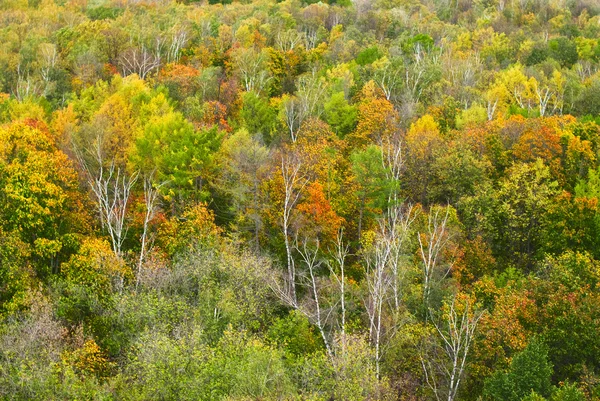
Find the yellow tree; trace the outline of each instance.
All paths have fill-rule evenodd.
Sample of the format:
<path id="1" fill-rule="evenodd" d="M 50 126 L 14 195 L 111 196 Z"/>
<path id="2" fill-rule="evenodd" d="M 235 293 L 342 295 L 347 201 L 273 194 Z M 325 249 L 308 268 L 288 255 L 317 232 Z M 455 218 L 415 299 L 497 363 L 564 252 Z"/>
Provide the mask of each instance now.
<path id="1" fill-rule="evenodd" d="M 431 177 L 431 170 L 436 154 L 440 151 L 443 141 L 438 125 L 431 115 L 426 114 L 414 123 L 411 126 L 406 135 L 407 159 L 407 178 L 409 189 L 415 199 L 422 202 L 426 201 L 428 188 Z"/>
<path id="2" fill-rule="evenodd" d="M 31 246 L 35 256 L 46 263 L 40 263 L 38 274 L 44 275 L 48 266 L 56 270 L 64 251 L 73 246 L 75 233 L 88 232 L 90 217 L 84 204 L 83 195 L 79 192 L 77 174 L 67 156 L 58 149 L 55 139 L 51 136 L 43 123 L 28 121 L 10 125 L 0 129 L 0 224 L 5 231 L 16 232 L 23 241 Z"/>
<path id="3" fill-rule="evenodd" d="M 485 103 L 488 121 L 492 121 L 495 116 L 504 114 L 509 103 L 512 95 L 502 83 L 497 80 L 489 86 L 483 95 Z"/>
<path id="4" fill-rule="evenodd" d="M 520 108 L 529 110 L 535 98 L 535 94 L 532 90 L 531 83 L 523 71 L 523 67 L 519 64 L 516 64 L 498 74 L 497 83 L 503 85 L 505 89 L 510 95 L 511 99 L 511 103 L 515 104 Z"/>

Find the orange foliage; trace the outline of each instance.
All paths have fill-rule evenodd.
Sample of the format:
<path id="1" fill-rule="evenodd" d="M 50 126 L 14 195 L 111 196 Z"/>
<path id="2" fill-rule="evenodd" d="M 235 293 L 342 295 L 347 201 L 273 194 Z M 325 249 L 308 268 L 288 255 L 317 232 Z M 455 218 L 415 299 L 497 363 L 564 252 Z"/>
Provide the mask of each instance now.
<path id="1" fill-rule="evenodd" d="M 532 333 L 526 328 L 535 323 L 539 311 L 534 300 L 529 292 L 519 292 L 509 288 L 497 288 L 492 278 L 485 278 L 477 283 L 476 291 L 495 295 L 493 311 L 482 318 L 478 330 L 483 338 L 475 344 L 473 351 L 473 376 L 484 377 L 489 376 L 494 368 L 500 368 L 508 366 L 512 357 L 518 352 L 525 348 Z"/>
<path id="2" fill-rule="evenodd" d="M 327 124 L 318 119 L 308 119 L 301 127 L 298 136 L 297 142 L 292 145 L 292 148 L 299 153 L 305 168 L 310 175 L 324 182 L 328 182 L 331 174 L 334 174 L 341 157 L 341 151 L 343 143 L 333 132 Z"/>
<path id="3" fill-rule="evenodd" d="M 103 68 L 105 76 L 106 75 L 110 75 L 108 76 L 116 75 L 120 75 L 118 70 L 117 66 L 114 65 L 109 63 L 105 63 Z"/>
<path id="4" fill-rule="evenodd" d="M 195 63 L 197 63 L 203 67 L 207 67 L 211 66 L 214 60 L 213 54 L 209 48 L 205 45 L 202 44 L 194 49 L 194 55 L 193 59 Z"/>
<path id="5" fill-rule="evenodd" d="M 197 69 L 189 66 L 174 63 L 170 63 L 163 67 L 160 73 L 161 76 L 165 79 L 180 81 L 182 82 L 188 79 L 199 76 L 201 72 Z"/>
<path id="6" fill-rule="evenodd" d="M 471 240 L 467 240 L 465 244 L 462 248 L 458 259 L 453 267 L 452 274 L 455 279 L 462 285 L 467 285 L 474 282 L 485 274 L 488 274 L 493 271 L 496 262 L 488 246 L 482 238 L 479 236 Z"/>
<path id="7" fill-rule="evenodd" d="M 542 125 L 537 129 L 529 129 L 522 134 L 513 148 L 513 155 L 519 160 L 527 162 L 533 162 L 540 157 L 546 164 L 551 164 L 552 160 L 558 157 L 561 152 L 560 137 L 557 131 L 551 127 Z"/>
<path id="8" fill-rule="evenodd" d="M 241 91 L 237 82 L 234 78 L 230 78 L 222 81 L 220 85 L 218 101 L 226 107 L 230 114 L 235 112 L 239 106 L 240 102 L 240 95 Z"/>
<path id="9" fill-rule="evenodd" d="M 500 120 L 492 120 L 483 125 L 470 125 L 460 132 L 460 136 L 455 139 L 457 143 L 466 144 L 470 150 L 481 156 L 487 152 L 486 145 L 487 140 L 490 136 L 498 134 L 501 124 L 504 122 Z"/>
<path id="10" fill-rule="evenodd" d="M 399 115 L 392 104 L 382 96 L 381 92 L 371 81 L 365 85 L 361 93 L 362 100 L 358 107 L 358 123 L 354 132 L 350 133 L 347 137 L 349 143 L 351 147 L 363 147 L 369 144 L 378 143 L 384 138 L 392 136 L 397 127 L 399 120 Z"/>
<path id="11" fill-rule="evenodd" d="M 332 208 L 330 202 L 326 197 L 322 185 L 318 182 L 314 182 L 308 186 L 306 197 L 302 203 L 298 205 L 298 211 L 302 214 L 304 227 L 303 232 L 312 234 L 313 237 L 321 237 L 322 240 L 329 241 L 335 240 L 336 236 L 344 221 Z"/>
<path id="12" fill-rule="evenodd" d="M 232 130 L 228 123 L 226 119 L 227 115 L 227 111 L 226 106 L 217 101 L 209 101 L 203 104 L 203 108 L 202 119 L 200 123 L 201 127 L 211 127 L 215 125 L 221 130 L 228 132 Z"/>
<path id="13" fill-rule="evenodd" d="M 180 91 L 186 96 L 189 96 L 194 88 L 194 79 L 200 75 L 200 71 L 198 69 L 188 66 L 180 64 L 171 63 L 166 65 L 160 72 L 159 76 L 161 82 L 168 82 L 175 83 Z"/>
<path id="14" fill-rule="evenodd" d="M 261 34 L 258 30 L 254 30 L 253 34 L 252 35 L 252 43 L 256 48 L 260 48 L 264 47 L 267 41 L 267 40 L 264 35 Z"/>

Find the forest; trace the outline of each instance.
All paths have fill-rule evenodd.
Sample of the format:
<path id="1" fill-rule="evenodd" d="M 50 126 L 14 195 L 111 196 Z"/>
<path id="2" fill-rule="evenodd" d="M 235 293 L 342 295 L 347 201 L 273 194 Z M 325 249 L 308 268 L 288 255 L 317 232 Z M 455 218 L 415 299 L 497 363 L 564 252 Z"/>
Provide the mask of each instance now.
<path id="1" fill-rule="evenodd" d="M 0 0 L 0 400 L 205 401 L 600 401 L 600 3 L 596 0 L 100 0 Z"/>

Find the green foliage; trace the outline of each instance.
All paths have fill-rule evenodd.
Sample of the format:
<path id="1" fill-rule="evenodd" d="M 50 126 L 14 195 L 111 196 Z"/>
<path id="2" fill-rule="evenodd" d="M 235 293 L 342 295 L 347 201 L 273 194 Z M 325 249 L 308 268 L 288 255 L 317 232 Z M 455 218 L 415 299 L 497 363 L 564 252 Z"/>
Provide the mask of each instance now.
<path id="1" fill-rule="evenodd" d="M 564 67 L 570 67 L 577 62 L 578 58 L 577 47 L 572 41 L 565 37 L 559 37 L 559 38 L 550 40 L 548 43 L 549 51 L 549 55 L 560 63 Z"/>
<path id="2" fill-rule="evenodd" d="M 530 53 L 526 58 L 525 63 L 527 66 L 531 66 L 539 64 L 545 61 L 549 57 L 550 53 L 548 46 L 544 43 L 539 43 L 541 44 L 536 43 L 536 44 L 533 48 Z"/>
<path id="3" fill-rule="evenodd" d="M 554 393 L 550 399 L 552 401 L 583 401 L 586 399 L 584 393 L 578 388 L 573 384 L 567 383 L 561 387 L 557 390 Z"/>
<path id="4" fill-rule="evenodd" d="M 435 160 L 433 165 L 434 175 L 434 181 L 431 186 L 429 192 L 430 199 L 442 202 L 448 202 L 452 204 L 457 204 L 458 200 L 474 194 L 478 185 L 485 185 L 491 167 L 488 160 L 482 160 L 468 148 L 452 147 L 446 153 Z"/>
<path id="5" fill-rule="evenodd" d="M 356 64 L 363 66 L 370 64 L 384 56 L 377 46 L 373 46 L 363 50 L 357 55 L 356 60 Z"/>
<path id="6" fill-rule="evenodd" d="M 531 393 L 521 399 L 521 401 L 544 401 L 547 399 L 538 394 L 534 391 L 531 392 Z"/>
<path id="7" fill-rule="evenodd" d="M 463 205 L 465 212 L 473 216 L 482 216 L 474 224 L 475 230 L 482 230 L 491 241 L 495 257 L 506 262 L 510 265 L 524 269 L 530 269 L 542 258 L 550 237 L 550 224 L 548 211 L 557 193 L 557 183 L 552 180 L 549 171 L 540 160 L 533 164 L 518 164 L 511 169 L 508 176 L 500 182 L 497 190 L 486 185 L 479 188 L 478 192 L 474 197 L 466 198 Z"/>
<path id="8" fill-rule="evenodd" d="M 600 284 L 600 267 L 597 262 L 588 254 L 575 252 L 569 250 L 557 257 L 547 257 L 545 269 L 551 281 L 572 291 L 576 291 L 587 286 L 591 289 L 597 288 Z"/>
<path id="9" fill-rule="evenodd" d="M 128 400 L 198 400 L 222 400 L 228 395 L 234 397 L 247 397 L 254 399 L 274 400 L 292 394 L 293 388 L 285 373 L 281 354 L 244 332 L 227 331 L 219 342 L 213 348 L 205 342 L 201 332 L 192 328 L 177 338 L 161 333 L 147 333 L 141 336 L 140 341 L 136 346 L 139 351 L 133 355 L 128 374 L 133 382 L 123 383 L 123 396 Z"/>
<path id="10" fill-rule="evenodd" d="M 0 228 L 0 316 L 4 316 L 21 310 L 27 307 L 26 299 L 27 291 L 32 285 L 33 278 L 28 261 L 31 252 L 29 247 L 19 239 L 17 235 L 4 233 Z"/>
<path id="11" fill-rule="evenodd" d="M 147 173 L 156 170 L 158 182 L 165 182 L 165 194 L 171 197 L 179 198 L 188 194 L 192 194 L 201 199 L 206 196 L 206 190 L 203 186 L 203 178 L 211 164 L 213 155 L 218 149 L 220 145 L 221 135 L 216 127 L 206 130 L 198 131 L 185 119 L 181 113 L 171 112 L 149 121 L 141 137 L 136 140 L 134 153 L 131 158 L 134 165 Z"/>
<path id="12" fill-rule="evenodd" d="M 532 399 L 538 399 L 534 396 L 531 396 L 532 391 L 546 398 L 552 393 L 551 376 L 553 371 L 552 366 L 548 360 L 548 348 L 540 341 L 534 338 L 523 351 L 515 356 L 507 372 L 498 371 L 493 376 L 486 380 L 484 392 L 485 397 L 490 400 L 519 401 L 528 395 Z"/>
<path id="13" fill-rule="evenodd" d="M 393 184 L 387 177 L 385 169 L 382 162 L 382 153 L 381 148 L 371 145 L 364 150 L 355 153 L 351 155 L 352 168 L 356 181 L 359 186 L 357 193 L 360 203 L 371 209 L 382 208 L 384 207 Z"/>
<path id="14" fill-rule="evenodd" d="M 343 92 L 336 92 L 331 97 L 324 105 L 324 116 L 325 120 L 331 127 L 334 132 L 341 138 L 350 132 L 355 128 L 357 120 L 357 108 L 354 106 L 349 104 L 346 99 Z"/>
<path id="15" fill-rule="evenodd" d="M 106 241 L 95 239 L 86 239 L 78 251 L 67 261 L 61 265 L 61 277 L 52 284 L 57 297 L 56 304 L 56 313 L 68 327 L 74 327 L 83 323 L 86 329 L 104 339 L 109 329 L 102 317 L 108 310 L 114 306 L 114 292 L 132 275 L 115 255 Z"/>
<path id="16" fill-rule="evenodd" d="M 589 170 L 587 180 L 580 180 L 575 187 L 575 195 L 578 197 L 582 197 L 595 198 L 600 199 L 600 173 L 595 170 Z"/>
<path id="17" fill-rule="evenodd" d="M 475 125 L 484 123 L 488 118 L 486 110 L 483 106 L 475 105 L 467 109 L 462 111 L 456 118 L 456 128 L 460 129 L 468 125 Z"/>
<path id="18" fill-rule="evenodd" d="M 351 400 L 366 400 L 377 398 L 384 400 L 393 399 L 393 392 L 385 380 L 377 380 L 376 369 L 373 359 L 373 351 L 369 347 L 365 338 L 353 335 L 348 335 L 345 339 L 338 338 L 335 344 L 337 351 L 332 362 L 328 360 L 326 355 L 322 353 L 315 354 L 308 358 L 301 368 L 300 374 L 306 378 L 305 387 L 305 393 L 311 395 L 309 399 L 324 400 L 330 399 Z M 345 344 L 345 351 L 342 351 L 342 344 Z"/>
<path id="19" fill-rule="evenodd" d="M 91 20 L 95 20 L 114 19 L 123 13 L 123 9 L 119 8 L 114 8 L 103 6 L 98 6 L 100 7 L 91 8 L 87 10 L 87 15 Z"/>
<path id="20" fill-rule="evenodd" d="M 263 138 L 263 142 L 269 144 L 272 140 L 277 124 L 277 114 L 275 109 L 269 105 L 268 101 L 262 98 L 257 94 L 253 92 L 248 92 L 243 95 L 243 105 L 240 111 L 240 116 L 243 122 L 243 126 L 253 135 L 258 135 Z"/>
<path id="21" fill-rule="evenodd" d="M 587 85 L 583 89 L 577 100 L 575 107 L 576 107 L 576 111 L 582 115 L 588 115 L 593 118 L 600 115 L 600 80 L 594 79 Z"/>
<path id="22" fill-rule="evenodd" d="M 283 346 L 284 349 L 294 357 L 298 357 L 304 355 L 311 355 L 321 348 L 321 342 L 314 330 L 306 318 L 298 312 L 292 311 L 289 315 L 284 318 L 278 318 L 270 328 L 267 337 L 272 341 Z"/>
<path id="23" fill-rule="evenodd" d="M 44 399 L 79 399 L 102 400 L 110 399 L 110 392 L 94 377 L 86 377 L 79 374 L 76 367 L 64 358 L 70 351 L 70 346 L 63 335 L 65 330 L 53 316 L 48 300 L 39 293 L 37 293 L 30 312 L 17 319 L 3 322 L 0 332 L 0 388 L 0 397 L 4 399 L 19 400 Z"/>

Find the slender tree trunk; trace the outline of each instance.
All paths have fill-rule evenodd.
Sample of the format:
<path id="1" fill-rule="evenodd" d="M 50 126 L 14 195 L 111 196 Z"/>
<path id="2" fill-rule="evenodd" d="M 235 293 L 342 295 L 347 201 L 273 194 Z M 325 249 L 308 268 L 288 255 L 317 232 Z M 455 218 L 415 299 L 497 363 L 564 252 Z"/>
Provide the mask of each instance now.
<path id="1" fill-rule="evenodd" d="M 362 233 L 362 227 L 363 219 L 365 204 L 365 197 L 364 195 L 361 199 L 360 208 L 359 206 L 358 231 L 357 236 L 359 247 L 360 250 Z"/>

